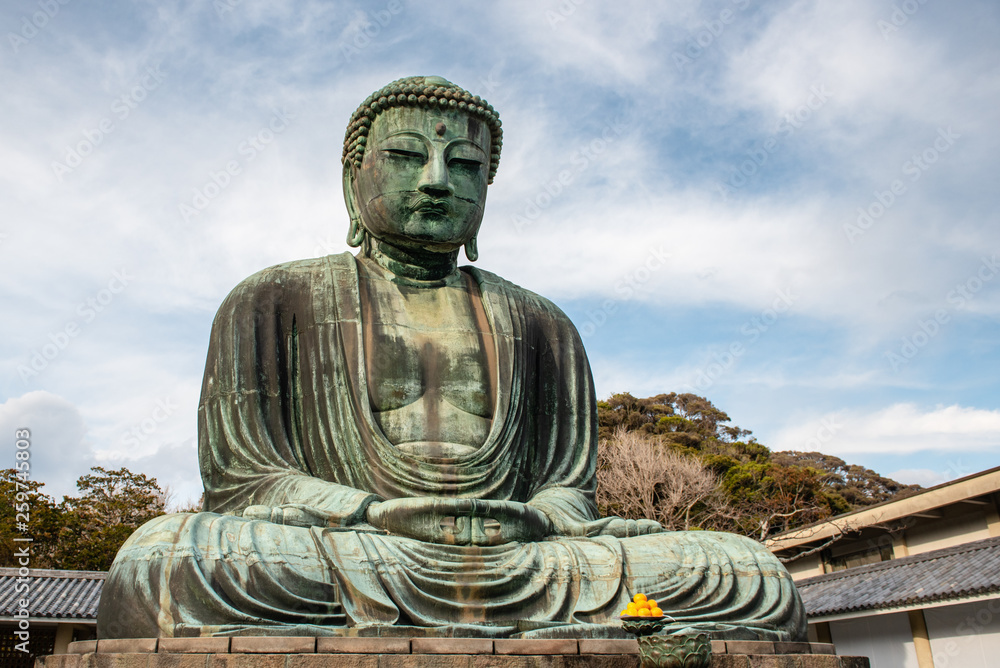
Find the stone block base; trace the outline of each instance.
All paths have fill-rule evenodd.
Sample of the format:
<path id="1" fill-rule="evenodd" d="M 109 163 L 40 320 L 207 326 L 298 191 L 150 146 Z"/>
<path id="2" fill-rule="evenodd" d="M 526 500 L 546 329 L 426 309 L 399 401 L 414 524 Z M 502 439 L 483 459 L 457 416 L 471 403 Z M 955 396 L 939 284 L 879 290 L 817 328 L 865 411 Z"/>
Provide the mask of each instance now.
<path id="1" fill-rule="evenodd" d="M 555 639 L 388 638 L 233 637 L 217 638 L 116 639 L 70 643 L 69 654 L 39 657 L 35 668 L 639 668 L 638 646 L 636 640 Z M 732 641 L 714 641 L 711 668 L 871 668 L 867 658 L 835 656 L 832 645 L 809 643 L 783 643 Z"/>

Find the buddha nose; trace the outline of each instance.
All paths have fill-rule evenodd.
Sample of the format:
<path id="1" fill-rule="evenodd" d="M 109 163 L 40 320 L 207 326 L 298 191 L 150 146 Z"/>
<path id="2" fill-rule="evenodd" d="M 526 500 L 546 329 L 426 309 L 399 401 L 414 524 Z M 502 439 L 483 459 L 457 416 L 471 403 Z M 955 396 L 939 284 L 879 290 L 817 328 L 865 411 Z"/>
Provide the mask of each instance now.
<path id="1" fill-rule="evenodd" d="M 432 197 L 447 197 L 453 194 L 453 189 L 450 183 L 447 166 L 446 162 L 443 155 L 436 155 L 429 158 L 425 166 L 421 180 L 418 189 L 423 193 Z"/>

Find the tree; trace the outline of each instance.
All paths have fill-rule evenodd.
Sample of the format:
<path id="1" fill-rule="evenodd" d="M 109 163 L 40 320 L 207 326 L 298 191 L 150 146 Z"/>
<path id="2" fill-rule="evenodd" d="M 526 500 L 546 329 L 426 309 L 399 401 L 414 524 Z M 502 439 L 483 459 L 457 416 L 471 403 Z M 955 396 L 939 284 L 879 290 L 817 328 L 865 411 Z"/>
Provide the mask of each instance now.
<path id="1" fill-rule="evenodd" d="M 204 493 L 202 493 L 196 501 L 191 501 L 189 498 L 186 502 L 177 504 L 171 508 L 168 502 L 168 512 L 179 513 L 198 513 L 204 511 Z"/>
<path id="2" fill-rule="evenodd" d="M 725 518 L 719 521 L 716 527 L 750 536 L 762 541 L 771 535 L 809 524 L 852 509 L 840 496 L 825 487 L 825 473 L 812 468 L 780 465 L 769 461 L 739 464 L 729 469 L 722 482 L 728 500 Z"/>
<path id="3" fill-rule="evenodd" d="M 31 568 L 108 570 L 118 550 L 132 532 L 147 521 L 164 513 L 168 495 L 153 478 L 133 473 L 126 468 L 111 471 L 95 466 L 90 473 L 77 480 L 78 497 L 66 497 L 59 504 L 42 492 L 43 483 L 31 480 L 19 480 L 14 469 L 3 470 L 0 489 L 0 566 L 21 566 L 16 551 L 29 544 Z M 17 513 L 26 509 L 29 520 L 25 532 L 19 528 Z M 13 541 L 19 537 L 31 537 L 31 542 Z"/>
<path id="4" fill-rule="evenodd" d="M 54 568 L 52 559 L 63 523 L 62 510 L 51 498 L 42 492 L 43 483 L 27 479 L 24 474 L 18 479 L 18 471 L 10 467 L 0 473 L 0 565 L 7 567 L 20 567 L 22 558 L 16 555 L 28 546 L 30 568 Z M 31 541 L 15 541 L 14 538 L 31 538 Z M 21 524 L 26 515 L 29 521 Z"/>
<path id="5" fill-rule="evenodd" d="M 54 559 L 60 569 L 107 570 L 121 546 L 134 530 L 146 522 L 165 513 L 165 493 L 153 478 L 131 472 L 125 468 L 110 471 L 100 467 L 93 467 L 90 474 L 81 477 L 76 484 L 81 496 L 66 498 L 63 503 L 65 525 L 60 533 Z"/>
<path id="6" fill-rule="evenodd" d="M 860 466 L 847 464 L 843 459 L 817 452 L 784 451 L 773 453 L 771 461 L 784 466 L 812 467 L 827 474 L 827 484 L 853 506 L 865 506 L 905 497 L 919 492 L 922 488 L 918 485 L 906 485 L 885 477 L 870 469 Z"/>
<path id="7" fill-rule="evenodd" d="M 693 522 L 718 492 L 715 475 L 694 458 L 675 452 L 665 445 L 619 427 L 612 437 L 601 442 L 599 448 L 597 479 L 597 503 L 602 515 L 617 515 L 622 517 L 654 519 L 670 530 L 691 528 Z"/>
<path id="8" fill-rule="evenodd" d="M 689 450 L 692 454 L 701 453 L 733 457 L 743 461 L 768 456 L 770 451 L 751 437 L 751 431 L 727 424 L 731 420 L 727 414 L 713 405 L 708 399 L 689 393 L 680 394 L 676 393 L 662 394 L 647 398 L 638 399 L 627 393 L 619 393 L 598 404 L 599 435 L 608 439 L 618 427 L 656 437 L 676 447 Z"/>
<path id="9" fill-rule="evenodd" d="M 821 453 L 772 452 L 745 429 L 729 424 L 729 416 L 702 396 L 672 393 L 640 398 L 621 392 L 598 404 L 599 432 L 602 440 L 598 474 L 598 506 L 622 517 L 658 519 L 670 528 L 693 526 L 740 533 L 762 541 L 771 535 L 816 522 L 843 513 L 921 490 L 918 485 L 903 485 L 867 469 Z M 704 493 L 688 507 L 685 494 L 691 485 L 700 490 L 701 473 L 708 473 L 714 480 L 714 492 Z M 665 451 L 681 458 L 689 467 L 688 471 L 678 461 L 668 464 Z M 633 489 L 639 480 L 652 484 L 648 489 Z M 683 509 L 683 522 L 677 514 L 677 508 Z"/>

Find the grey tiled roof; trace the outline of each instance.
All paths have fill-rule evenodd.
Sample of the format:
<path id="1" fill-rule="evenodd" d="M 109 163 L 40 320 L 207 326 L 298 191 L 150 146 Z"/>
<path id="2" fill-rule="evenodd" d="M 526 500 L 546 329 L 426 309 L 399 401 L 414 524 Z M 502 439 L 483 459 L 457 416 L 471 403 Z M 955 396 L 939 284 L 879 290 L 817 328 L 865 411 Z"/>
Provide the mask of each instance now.
<path id="1" fill-rule="evenodd" d="M 26 596 L 30 602 L 28 609 L 32 618 L 72 619 L 87 621 L 95 621 L 101 592 L 107 573 L 102 571 L 75 571 L 30 569 L 29 591 L 25 594 L 18 591 L 18 568 L 0 568 L 0 618 L 10 618 L 18 609 L 18 600 Z"/>
<path id="2" fill-rule="evenodd" d="M 922 604 L 1000 592 L 1000 537 L 996 537 L 907 557 L 857 567 L 806 579 L 796 583 L 809 617 L 819 617 L 866 610 L 875 610 Z"/>

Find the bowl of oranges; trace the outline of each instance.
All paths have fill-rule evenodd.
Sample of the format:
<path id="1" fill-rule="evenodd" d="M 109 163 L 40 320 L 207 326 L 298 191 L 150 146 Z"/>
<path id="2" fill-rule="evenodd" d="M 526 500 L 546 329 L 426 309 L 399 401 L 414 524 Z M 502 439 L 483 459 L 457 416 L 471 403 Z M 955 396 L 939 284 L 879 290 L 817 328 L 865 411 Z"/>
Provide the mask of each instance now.
<path id="1" fill-rule="evenodd" d="M 620 614 L 624 630 L 637 636 L 644 636 L 659 632 L 670 622 L 675 621 L 670 616 L 666 615 L 654 599 L 650 599 L 644 593 L 637 593 Z"/>

